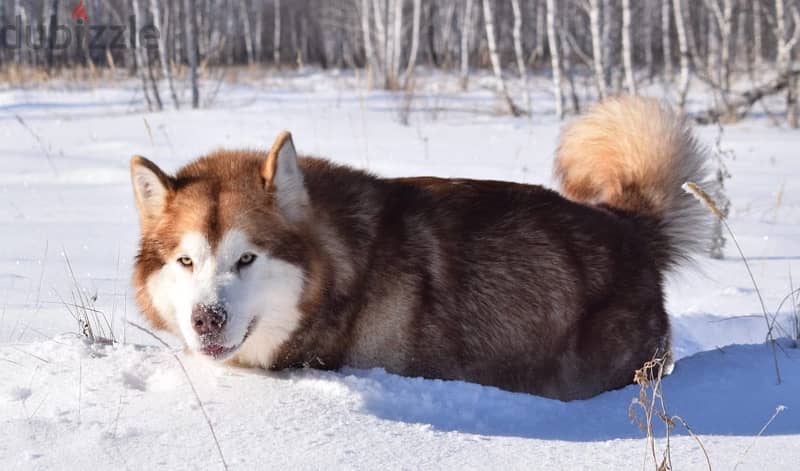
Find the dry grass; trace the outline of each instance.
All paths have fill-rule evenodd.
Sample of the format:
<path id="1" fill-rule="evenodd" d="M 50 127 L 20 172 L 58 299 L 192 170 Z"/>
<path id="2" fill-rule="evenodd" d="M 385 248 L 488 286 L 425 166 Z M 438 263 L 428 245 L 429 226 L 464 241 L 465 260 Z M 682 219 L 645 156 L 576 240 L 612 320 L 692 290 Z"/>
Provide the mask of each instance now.
<path id="1" fill-rule="evenodd" d="M 772 323 L 764 300 L 748 261 L 733 231 L 727 222 L 727 214 L 720 209 L 712 197 L 705 192 L 700 186 L 693 182 L 685 182 L 682 189 L 691 194 L 707 207 L 718 219 L 724 227 L 734 243 L 747 271 L 758 298 L 766 324 L 767 331 L 766 340 L 772 350 L 777 383 L 781 383 L 780 369 L 777 358 L 777 343 L 773 335 L 774 319 L 774 315 Z"/>
<path id="2" fill-rule="evenodd" d="M 89 342 L 93 344 L 104 344 L 109 345 L 117 343 L 111 323 L 105 313 L 96 307 L 96 295 L 89 295 L 81 285 L 74 271 L 66 251 L 64 250 L 64 257 L 69 276 L 72 283 L 70 302 L 58 295 L 61 302 L 76 322 L 79 334 Z"/>
<path id="3" fill-rule="evenodd" d="M 629 416 L 632 422 L 637 424 L 647 438 L 643 469 L 647 466 L 648 459 L 652 457 L 656 471 L 667 471 L 673 469 L 671 454 L 671 445 L 670 440 L 671 432 L 679 423 L 698 444 L 703 453 L 709 470 L 711 470 L 711 463 L 704 444 L 689 426 L 684 419 L 677 415 L 669 415 L 662 387 L 662 380 L 665 369 L 670 361 L 668 355 L 654 357 L 635 372 L 633 381 L 640 386 L 639 396 L 633 400 L 629 408 Z M 654 425 L 658 420 L 665 425 L 665 445 L 662 451 L 657 450 Z M 637 414 L 637 409 L 642 415 Z"/>

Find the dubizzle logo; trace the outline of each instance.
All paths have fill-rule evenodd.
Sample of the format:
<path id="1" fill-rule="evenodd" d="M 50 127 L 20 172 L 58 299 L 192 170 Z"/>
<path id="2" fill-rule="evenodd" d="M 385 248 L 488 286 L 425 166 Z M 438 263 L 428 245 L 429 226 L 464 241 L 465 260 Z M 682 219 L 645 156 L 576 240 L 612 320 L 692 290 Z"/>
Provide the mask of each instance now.
<path id="1" fill-rule="evenodd" d="M 78 4 L 72 9 L 71 15 L 73 19 L 84 24 L 88 23 L 88 17 L 86 9 L 83 0 L 79 0 Z"/>

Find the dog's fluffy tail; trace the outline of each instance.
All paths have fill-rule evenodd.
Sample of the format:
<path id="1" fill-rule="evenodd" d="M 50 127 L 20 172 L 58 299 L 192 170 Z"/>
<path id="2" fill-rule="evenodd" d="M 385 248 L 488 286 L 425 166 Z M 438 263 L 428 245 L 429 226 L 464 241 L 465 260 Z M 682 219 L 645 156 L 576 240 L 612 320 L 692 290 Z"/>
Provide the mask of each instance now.
<path id="1" fill-rule="evenodd" d="M 603 101 L 565 128 L 562 134 L 555 162 L 555 172 L 565 196 L 581 203 L 604 205 L 636 216 L 641 215 L 646 226 L 654 231 L 652 243 L 653 256 L 666 267 L 670 267 L 705 247 L 710 239 L 709 227 L 710 215 L 693 197 L 682 190 L 682 185 L 689 180 L 704 186 L 707 179 L 707 151 L 695 140 L 690 126 L 683 116 L 656 100 L 638 97 L 618 97 Z"/>

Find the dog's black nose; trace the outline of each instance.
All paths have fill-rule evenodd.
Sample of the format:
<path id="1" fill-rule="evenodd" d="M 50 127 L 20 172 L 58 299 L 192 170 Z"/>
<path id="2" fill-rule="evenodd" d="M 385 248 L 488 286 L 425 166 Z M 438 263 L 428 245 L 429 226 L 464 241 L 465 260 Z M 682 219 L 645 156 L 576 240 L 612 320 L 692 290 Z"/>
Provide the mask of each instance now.
<path id="1" fill-rule="evenodd" d="M 194 329 L 198 335 L 216 335 L 221 331 L 227 319 L 227 314 L 224 308 L 220 303 L 214 304 L 201 304 L 195 305 L 192 311 L 191 321 Z"/>

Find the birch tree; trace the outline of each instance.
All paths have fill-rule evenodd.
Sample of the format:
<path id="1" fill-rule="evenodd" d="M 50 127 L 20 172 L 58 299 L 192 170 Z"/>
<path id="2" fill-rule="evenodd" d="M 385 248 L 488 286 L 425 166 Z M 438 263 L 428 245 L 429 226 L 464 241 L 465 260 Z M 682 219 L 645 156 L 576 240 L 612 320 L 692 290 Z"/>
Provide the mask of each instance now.
<path id="1" fill-rule="evenodd" d="M 599 98 L 606 98 L 607 92 L 605 78 L 605 72 L 603 66 L 603 60 L 600 11 L 600 0 L 589 0 L 589 11 L 592 46 L 592 54 L 594 74 L 594 78 Z"/>
<path id="2" fill-rule="evenodd" d="M 466 0 L 465 10 L 462 22 L 460 48 L 461 61 L 460 70 L 460 82 L 462 90 L 467 90 L 469 71 L 470 39 L 472 35 L 473 27 L 472 17 L 473 15 L 473 0 Z"/>
<path id="3" fill-rule="evenodd" d="M 184 0 L 185 22 L 185 36 L 187 56 L 190 70 L 190 80 L 192 95 L 192 108 L 199 108 L 199 88 L 198 65 L 198 47 L 196 19 L 195 0 Z"/>
<path id="4" fill-rule="evenodd" d="M 685 105 L 690 83 L 689 56 L 689 49 L 685 21 L 683 15 L 682 0 L 673 0 L 673 10 L 675 18 L 675 24 L 678 35 L 678 39 L 680 55 L 680 81 L 678 95 L 678 104 L 683 109 Z"/>
<path id="5" fill-rule="evenodd" d="M 273 61 L 276 67 L 280 67 L 281 61 L 281 0 L 273 0 L 274 4 L 273 41 Z"/>
<path id="6" fill-rule="evenodd" d="M 163 77 L 167 80 L 172 100 L 175 108 L 179 109 L 180 105 L 174 84 L 171 65 L 168 59 L 167 42 L 167 36 L 169 21 L 169 8 L 166 9 L 165 21 L 162 22 L 161 15 L 161 10 L 159 0 L 151 0 L 150 4 L 154 23 L 159 29 L 160 33 L 158 36 L 158 50 L 162 73 Z"/>
<path id="7" fill-rule="evenodd" d="M 637 94 L 636 84 L 633 66 L 633 45 L 631 39 L 631 24 L 632 16 L 630 0 L 622 0 L 622 41 L 623 57 L 626 80 L 626 85 L 630 94 Z"/>
<path id="8" fill-rule="evenodd" d="M 563 103 L 561 69 L 561 60 L 559 55 L 558 36 L 556 29 L 556 4 L 555 0 L 547 0 L 546 9 L 547 7 L 547 19 L 548 41 L 550 52 L 552 69 L 553 85 L 556 108 L 556 115 L 558 119 L 563 119 L 564 114 L 563 109 Z"/>
<path id="9" fill-rule="evenodd" d="M 411 80 L 413 76 L 417 58 L 419 45 L 419 38 L 421 15 L 421 0 L 413 0 L 411 48 L 405 74 L 404 75 L 404 87 L 408 88 Z"/>
<path id="10" fill-rule="evenodd" d="M 532 106 L 530 92 L 528 88 L 527 72 L 522 44 L 522 12 L 519 0 L 511 0 L 514 18 L 513 35 L 515 53 L 517 65 L 523 88 L 527 112 L 532 114 Z"/>
<path id="11" fill-rule="evenodd" d="M 497 87 L 500 94 L 506 105 L 508 112 L 514 116 L 520 115 L 519 109 L 514 103 L 509 93 L 502 71 L 494 34 L 494 21 L 493 14 L 491 9 L 490 0 L 482 0 L 483 5 L 484 21 L 491 65 L 494 72 Z"/>

